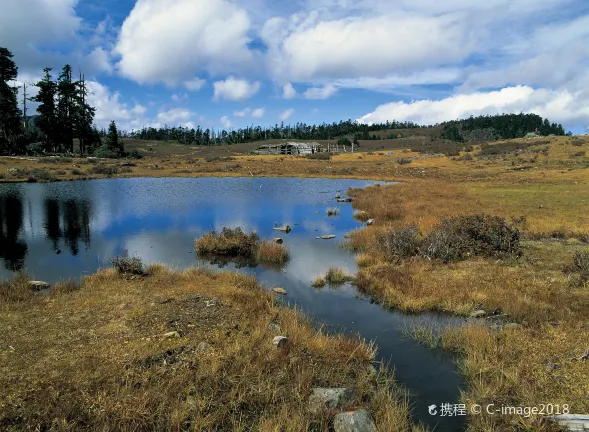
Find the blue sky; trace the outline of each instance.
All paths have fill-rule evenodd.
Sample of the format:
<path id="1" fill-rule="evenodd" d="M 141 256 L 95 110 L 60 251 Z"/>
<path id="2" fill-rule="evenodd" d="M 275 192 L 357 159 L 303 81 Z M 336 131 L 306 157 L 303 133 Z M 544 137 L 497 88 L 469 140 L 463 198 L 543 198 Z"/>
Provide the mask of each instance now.
<path id="1" fill-rule="evenodd" d="M 92 102 L 97 108 L 96 123 L 101 127 L 114 119 L 121 129 L 130 130 L 146 126 L 181 125 L 220 129 L 280 123 L 320 123 L 350 119 L 368 123 L 395 120 L 432 124 L 473 115 L 507 112 L 534 112 L 560 123 L 577 134 L 589 132 L 589 2 L 582 0 L 335 0 L 132 0 L 5 0 L 0 19 L 0 45 L 13 51 L 19 70 L 18 84 L 35 82 L 41 77 L 43 67 L 53 67 L 56 74 L 66 62 L 85 73 L 92 92 Z"/>

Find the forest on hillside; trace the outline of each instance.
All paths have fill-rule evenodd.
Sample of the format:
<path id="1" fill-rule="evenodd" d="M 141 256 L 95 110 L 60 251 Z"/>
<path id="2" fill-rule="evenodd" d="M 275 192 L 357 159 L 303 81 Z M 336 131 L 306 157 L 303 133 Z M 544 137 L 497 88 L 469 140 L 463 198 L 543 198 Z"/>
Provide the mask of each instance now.
<path id="1" fill-rule="evenodd" d="M 99 130 L 94 122 L 95 110 L 87 101 L 88 92 L 84 76 L 80 73 L 79 79 L 74 79 L 71 66 L 66 64 L 55 80 L 51 68 L 44 68 L 44 77 L 34 85 L 38 90 L 34 97 L 27 98 L 26 85 L 22 101 L 18 100 L 18 88 L 13 85 L 18 76 L 18 69 L 9 50 L 0 46 L 0 154 L 47 154 L 79 151 L 80 155 L 93 154 L 108 157 L 125 156 L 124 148 L 117 138 L 175 141 L 187 145 L 222 145 L 255 142 L 280 139 L 303 140 L 336 140 L 343 144 L 358 144 L 360 140 L 394 139 L 399 136 L 398 130 L 403 130 L 402 136 L 413 135 L 418 136 L 423 135 L 460 142 L 517 138 L 536 131 L 540 135 L 565 135 L 563 127 L 535 114 L 506 114 L 481 116 L 446 122 L 440 125 L 428 126 L 419 125 L 409 121 L 388 121 L 381 123 L 365 124 L 350 120 L 312 125 L 298 122 L 293 125 L 283 123 L 268 127 L 256 126 L 226 130 L 178 127 L 146 127 L 139 130 L 118 131 L 114 120 L 109 127 L 109 134 L 105 129 Z M 38 102 L 35 116 L 27 115 L 27 101 Z M 432 127 L 441 129 L 440 135 L 425 134 L 419 130 Z"/>

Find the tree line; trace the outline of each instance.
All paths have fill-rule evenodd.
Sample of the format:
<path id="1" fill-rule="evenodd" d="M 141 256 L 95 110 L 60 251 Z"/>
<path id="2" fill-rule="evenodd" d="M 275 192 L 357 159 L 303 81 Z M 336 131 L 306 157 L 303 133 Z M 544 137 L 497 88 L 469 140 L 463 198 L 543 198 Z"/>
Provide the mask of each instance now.
<path id="1" fill-rule="evenodd" d="M 536 114 L 506 114 L 481 116 L 475 117 L 471 116 L 467 119 L 455 121 L 445 122 L 442 130 L 441 137 L 445 139 L 461 142 L 477 139 L 493 140 L 494 139 L 507 139 L 520 138 L 524 136 L 528 133 L 536 132 L 540 135 L 544 136 L 553 135 L 565 135 L 565 130 L 561 124 L 552 123 L 548 120 Z"/>
<path id="2" fill-rule="evenodd" d="M 368 125 L 347 120 L 336 123 L 316 125 L 310 125 L 298 122 L 293 125 L 281 123 L 271 127 L 251 126 L 228 131 L 224 130 L 204 129 L 199 126 L 195 129 L 183 127 L 170 127 L 166 126 L 161 128 L 145 127 L 139 130 L 135 130 L 125 134 L 126 137 L 145 140 L 158 140 L 175 141 L 189 145 L 206 145 L 237 144 L 278 139 L 319 140 L 326 140 L 350 136 L 356 139 L 368 140 L 381 138 L 371 132 L 396 129 L 411 129 L 423 127 L 412 122 L 404 122 L 390 121 Z"/>

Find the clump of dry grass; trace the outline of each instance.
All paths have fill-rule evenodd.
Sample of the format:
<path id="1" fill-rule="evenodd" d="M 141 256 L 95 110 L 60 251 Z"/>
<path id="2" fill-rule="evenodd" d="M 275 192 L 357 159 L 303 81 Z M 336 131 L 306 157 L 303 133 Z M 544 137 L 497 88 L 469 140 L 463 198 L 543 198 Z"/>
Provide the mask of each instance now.
<path id="1" fill-rule="evenodd" d="M 289 260 L 290 256 L 289 252 L 287 248 L 284 244 L 279 244 L 273 241 L 262 241 L 259 245 L 257 253 L 257 260 L 260 262 L 283 263 Z"/>
<path id="2" fill-rule="evenodd" d="M 80 286 L 78 282 L 70 279 L 70 280 L 61 281 L 52 285 L 51 290 L 51 295 L 58 296 L 75 292 L 79 290 Z"/>
<path id="3" fill-rule="evenodd" d="M 346 281 L 351 280 L 351 276 L 343 270 L 339 268 L 335 267 L 330 267 L 327 271 L 325 275 L 325 279 L 327 283 L 336 285 L 345 283 Z"/>
<path id="4" fill-rule="evenodd" d="M 240 227 L 233 229 L 224 227 L 220 233 L 213 230 L 197 239 L 195 242 L 195 249 L 198 254 L 211 254 L 247 257 L 255 257 L 258 249 L 259 241 L 259 236 L 254 232 L 248 234 L 243 232 Z"/>
<path id="5" fill-rule="evenodd" d="M 15 352 L 0 351 L 5 372 L 0 375 L 0 405 L 3 429 L 12 430 L 115 430 L 119 431 L 152 430 L 326 430 L 331 420 L 329 412 L 310 414 L 307 399 L 313 387 L 351 387 L 359 396 L 348 408 L 366 407 L 374 416 L 379 430 L 410 431 L 407 398 L 383 373 L 376 376 L 367 368 L 374 355 L 374 347 L 357 339 L 318 331 L 295 310 L 278 306 L 273 297 L 251 277 L 192 269 L 177 273 L 161 266 L 150 266 L 150 276 L 133 280 L 121 279 L 114 268 L 84 278 L 76 295 L 39 296 L 39 301 L 27 305 L 26 309 L 12 307 L 9 313 L 0 314 L 0 328 L 11 328 L 10 332 L 0 332 L 0 347 L 13 346 Z M 273 344 L 267 325 L 277 321 L 289 339 L 288 347 L 278 350 Z"/>
<path id="6" fill-rule="evenodd" d="M 336 216 L 340 214 L 340 209 L 339 207 L 336 207 L 332 208 L 327 208 L 326 210 L 326 214 L 328 217 L 331 216 Z"/>
<path id="7" fill-rule="evenodd" d="M 312 285 L 312 286 L 316 288 L 320 288 L 325 286 L 327 282 L 324 276 L 318 276 L 313 280 Z"/>
<path id="8" fill-rule="evenodd" d="M 35 296 L 29 284 L 30 278 L 24 273 L 20 272 L 15 274 L 11 280 L 6 280 L 0 281 L 0 305 L 8 303 L 21 303 L 30 301 Z"/>

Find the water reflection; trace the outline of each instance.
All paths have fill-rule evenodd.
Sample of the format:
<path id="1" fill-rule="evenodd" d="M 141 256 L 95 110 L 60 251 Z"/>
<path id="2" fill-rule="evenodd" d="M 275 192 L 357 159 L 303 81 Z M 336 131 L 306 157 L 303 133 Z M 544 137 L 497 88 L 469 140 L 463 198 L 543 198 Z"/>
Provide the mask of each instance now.
<path id="1" fill-rule="evenodd" d="M 285 299 L 334 330 L 361 336 L 378 344 L 379 358 L 394 365 L 396 377 L 415 395 L 415 418 L 438 430 L 459 430 L 463 425 L 460 418 L 432 418 L 426 410 L 429 404 L 458 401 L 461 382 L 451 358 L 437 354 L 403 337 L 402 328 L 415 320 L 429 319 L 434 323 L 446 323 L 449 319 L 431 315 L 411 317 L 387 310 L 366 300 L 349 284 L 333 289 L 317 290 L 311 287 L 312 281 L 333 265 L 353 274 L 357 270 L 353 255 L 336 245 L 346 233 L 363 225 L 352 217 L 353 210 L 349 203 L 335 203 L 335 193 L 353 187 L 364 187 L 374 182 L 353 180 L 241 178 L 159 179 L 120 179 L 42 184 L 0 184 L 0 255 L 7 269 L 0 267 L 0 278 L 10 277 L 12 272 L 24 266 L 32 278 L 52 282 L 62 279 L 79 277 L 108 265 L 112 257 L 128 250 L 129 255 L 141 257 L 144 263 L 161 262 L 180 268 L 205 264 L 194 254 L 194 239 L 212 229 L 219 231 L 224 227 L 242 227 L 245 231 L 256 230 L 262 240 L 282 236 L 292 258 L 283 266 L 258 265 L 215 258 L 204 263 L 211 266 L 253 275 L 267 287 L 284 287 L 289 292 Z M 275 221 L 278 225 L 289 224 L 293 229 L 289 234 L 273 231 Z M 326 218 L 326 207 L 340 207 L 340 217 Z M 315 237 L 330 234 L 337 235 L 334 240 L 320 240 Z M 54 253 L 62 247 L 62 254 Z"/>
<path id="2" fill-rule="evenodd" d="M 27 248 L 27 244 L 19 238 L 23 227 L 24 213 L 22 199 L 19 193 L 14 193 L 9 195 L 0 196 L 0 256 L 3 259 L 6 269 L 16 271 L 23 269 Z"/>

